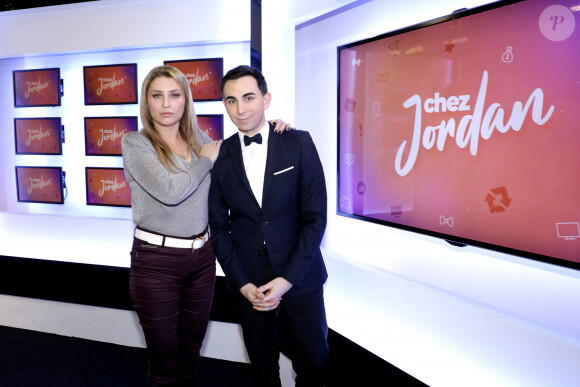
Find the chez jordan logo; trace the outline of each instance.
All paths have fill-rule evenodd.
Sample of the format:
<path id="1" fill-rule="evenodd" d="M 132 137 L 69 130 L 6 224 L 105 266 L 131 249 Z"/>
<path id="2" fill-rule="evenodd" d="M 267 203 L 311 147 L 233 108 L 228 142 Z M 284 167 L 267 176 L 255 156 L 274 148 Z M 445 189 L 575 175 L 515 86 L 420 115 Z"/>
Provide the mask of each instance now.
<path id="1" fill-rule="evenodd" d="M 509 206 L 512 200 L 509 196 L 506 187 L 499 187 L 497 188 L 491 189 L 491 191 L 487 193 L 485 200 L 488 204 L 491 213 L 496 213 L 505 211 Z"/>

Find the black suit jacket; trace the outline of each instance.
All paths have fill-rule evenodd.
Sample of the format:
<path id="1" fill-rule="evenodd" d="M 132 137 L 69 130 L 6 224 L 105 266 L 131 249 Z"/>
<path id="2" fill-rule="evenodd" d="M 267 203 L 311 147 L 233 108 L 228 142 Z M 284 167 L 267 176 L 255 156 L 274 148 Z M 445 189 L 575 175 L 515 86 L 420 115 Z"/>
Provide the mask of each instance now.
<path id="1" fill-rule="evenodd" d="M 237 291 L 246 284 L 262 285 L 263 262 L 259 256 L 265 242 L 275 274 L 284 278 L 294 285 L 288 295 L 305 294 L 322 286 L 327 278 L 327 273 L 319 247 L 326 227 L 327 209 L 326 187 L 322 166 L 314 144 L 308 132 L 296 130 L 286 131 L 281 134 L 274 134 L 272 124 L 269 131 L 267 162 L 265 171 L 262 209 L 258 203 L 252 191 L 244 169 L 240 140 L 237 133 L 224 141 L 214 166 L 209 197 L 209 219 L 212 243 L 219 262 L 226 275 L 230 288 Z"/>

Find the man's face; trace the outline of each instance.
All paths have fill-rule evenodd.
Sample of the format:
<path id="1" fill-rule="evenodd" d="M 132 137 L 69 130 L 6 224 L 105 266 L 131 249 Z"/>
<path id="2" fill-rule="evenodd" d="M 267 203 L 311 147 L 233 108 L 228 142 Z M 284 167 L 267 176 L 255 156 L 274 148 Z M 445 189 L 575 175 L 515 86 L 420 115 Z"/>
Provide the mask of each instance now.
<path id="1" fill-rule="evenodd" d="M 265 111 L 269 106 L 271 97 L 270 93 L 262 94 L 258 87 L 257 82 L 253 77 L 248 75 L 234 80 L 230 80 L 226 82 L 223 89 L 224 99 L 224 105 L 230 118 L 240 131 L 249 136 L 252 136 L 258 133 L 265 123 Z"/>

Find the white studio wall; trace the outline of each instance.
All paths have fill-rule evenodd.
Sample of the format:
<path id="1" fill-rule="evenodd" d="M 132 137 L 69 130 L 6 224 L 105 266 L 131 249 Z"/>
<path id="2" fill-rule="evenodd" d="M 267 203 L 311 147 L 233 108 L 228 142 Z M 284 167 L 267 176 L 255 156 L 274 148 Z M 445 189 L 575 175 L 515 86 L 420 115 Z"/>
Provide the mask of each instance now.
<path id="1" fill-rule="evenodd" d="M 473 247 L 458 248 L 438 239 L 347 218 L 336 215 L 337 89 L 337 47 L 352 42 L 446 15 L 459 8 L 483 5 L 484 1 L 455 1 L 435 2 L 425 1 L 397 2 L 376 0 L 348 2 L 298 2 L 263 1 L 263 19 L 270 21 L 276 11 L 285 10 L 288 17 L 270 41 L 265 38 L 263 45 L 263 66 L 267 79 L 277 79 L 283 91 L 288 68 L 277 68 L 281 47 L 285 47 L 283 61 L 294 64 L 295 95 L 280 95 L 273 89 L 273 106 L 294 106 L 297 127 L 311 131 L 324 165 L 329 195 L 329 221 L 323 246 L 330 274 L 326 291 L 329 324 L 333 329 L 426 383 L 435 386 L 538 386 L 551 385 L 574 386 L 580 378 L 580 316 L 579 309 L 580 275 L 578 271 Z M 277 28 L 269 21 L 263 30 Z M 286 41 L 295 46 L 293 51 L 284 45 Z M 292 25 L 295 29 L 293 37 L 288 35 Z M 306 21 L 303 15 L 316 15 Z"/>
<path id="2" fill-rule="evenodd" d="M 250 1 L 215 0 L 210 3 L 201 1 L 173 0 L 161 2 L 153 0 L 113 0 L 102 2 L 89 2 L 5 12 L 0 15 L 0 32 L 11 39 L 4 39 L 0 51 L 0 58 L 111 49 L 129 49 L 137 47 L 159 46 L 198 43 L 250 42 Z"/>

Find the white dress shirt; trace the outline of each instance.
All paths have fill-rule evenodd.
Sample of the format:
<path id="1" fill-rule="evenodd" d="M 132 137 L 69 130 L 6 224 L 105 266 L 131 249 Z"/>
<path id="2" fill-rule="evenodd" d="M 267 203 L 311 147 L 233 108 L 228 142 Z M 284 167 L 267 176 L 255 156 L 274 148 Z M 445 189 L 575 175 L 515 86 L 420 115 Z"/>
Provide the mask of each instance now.
<path id="1" fill-rule="evenodd" d="M 269 125 L 267 120 L 265 124 L 259 132 L 262 137 L 262 144 L 252 143 L 246 147 L 244 144 L 244 135 L 241 131 L 239 133 L 242 150 L 242 155 L 246 174 L 255 197 L 259 205 L 262 206 L 263 185 L 267 158 L 267 148 L 269 132 Z"/>

